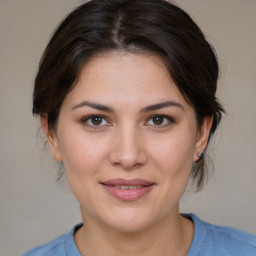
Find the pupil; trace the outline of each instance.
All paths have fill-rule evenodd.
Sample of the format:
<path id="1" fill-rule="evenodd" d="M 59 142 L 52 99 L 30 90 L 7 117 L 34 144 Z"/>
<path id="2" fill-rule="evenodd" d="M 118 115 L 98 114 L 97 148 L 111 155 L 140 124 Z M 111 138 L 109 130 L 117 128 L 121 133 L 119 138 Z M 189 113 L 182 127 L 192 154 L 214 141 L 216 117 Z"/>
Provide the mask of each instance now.
<path id="1" fill-rule="evenodd" d="M 157 116 L 158 117 L 154 117 L 153 120 L 154 124 L 157 125 L 161 125 L 163 122 L 163 117 Z"/>
<path id="2" fill-rule="evenodd" d="M 92 119 L 92 123 L 95 125 L 100 125 L 102 122 L 102 118 L 100 117 L 93 117 Z"/>

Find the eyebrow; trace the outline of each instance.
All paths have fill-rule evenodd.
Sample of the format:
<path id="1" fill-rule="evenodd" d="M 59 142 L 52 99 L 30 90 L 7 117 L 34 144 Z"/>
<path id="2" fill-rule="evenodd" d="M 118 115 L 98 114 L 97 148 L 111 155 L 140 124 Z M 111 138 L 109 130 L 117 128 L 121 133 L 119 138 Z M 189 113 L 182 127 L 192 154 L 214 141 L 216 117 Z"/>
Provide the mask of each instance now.
<path id="1" fill-rule="evenodd" d="M 146 107 L 141 110 L 142 113 L 148 112 L 160 109 L 168 107 L 177 107 L 184 111 L 185 110 L 183 106 L 179 103 L 175 101 L 168 101 L 160 103 L 159 103 L 152 105 L 150 105 Z"/>
<path id="2" fill-rule="evenodd" d="M 140 113 L 144 113 L 160 109 L 168 107 L 177 107 L 184 111 L 184 107 L 179 103 L 175 101 L 165 101 L 167 102 L 163 102 L 147 106 L 141 109 Z M 81 107 L 86 106 L 102 111 L 112 113 L 116 112 L 115 111 L 113 108 L 105 105 L 89 101 L 83 101 L 79 103 L 72 107 L 72 110 L 74 110 Z"/>
<path id="3" fill-rule="evenodd" d="M 82 102 L 76 105 L 71 109 L 74 110 L 81 107 L 86 106 L 88 106 L 95 109 L 102 111 L 113 113 L 115 112 L 113 108 L 109 107 L 108 106 L 93 102 L 87 101 L 82 101 Z"/>

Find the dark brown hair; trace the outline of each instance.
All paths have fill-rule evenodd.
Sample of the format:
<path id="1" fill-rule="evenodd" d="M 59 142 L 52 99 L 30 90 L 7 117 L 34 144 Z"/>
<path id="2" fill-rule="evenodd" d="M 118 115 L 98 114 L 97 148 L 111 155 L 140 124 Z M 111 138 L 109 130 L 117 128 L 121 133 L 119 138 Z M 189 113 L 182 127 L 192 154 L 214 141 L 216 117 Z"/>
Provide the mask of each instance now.
<path id="1" fill-rule="evenodd" d="M 53 130 L 57 123 L 58 117 L 63 100 L 73 87 L 83 64 L 96 55 L 112 51 L 122 51 L 136 53 L 144 52 L 158 54 L 164 61 L 171 77 L 185 99 L 195 110 L 199 127 L 206 116 L 213 116 L 213 121 L 210 133 L 210 139 L 214 133 L 221 119 L 223 109 L 215 96 L 219 71 L 217 59 L 214 49 L 207 41 L 203 33 L 187 13 L 178 7 L 164 0 L 92 0 L 80 6 L 69 14 L 57 28 L 45 50 L 40 63 L 39 70 L 36 77 L 33 98 L 33 114 L 47 117 L 49 127 Z M 202 156 L 195 165 L 192 171 L 192 179 L 197 182 L 198 189 L 202 186 L 205 175 L 205 169 L 204 156 Z"/>

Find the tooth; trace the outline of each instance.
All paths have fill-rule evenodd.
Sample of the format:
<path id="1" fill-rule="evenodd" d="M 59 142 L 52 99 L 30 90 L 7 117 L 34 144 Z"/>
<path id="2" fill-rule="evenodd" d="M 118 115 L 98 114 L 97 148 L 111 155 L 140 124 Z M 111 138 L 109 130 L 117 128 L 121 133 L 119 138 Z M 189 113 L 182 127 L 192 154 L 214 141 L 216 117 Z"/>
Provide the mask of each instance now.
<path id="1" fill-rule="evenodd" d="M 133 190 L 134 189 L 138 189 L 142 187 L 140 186 L 129 186 L 129 189 Z"/>
<path id="2" fill-rule="evenodd" d="M 113 186 L 118 189 L 129 190 L 139 189 L 143 186 L 138 185 L 140 186 L 132 186 L 118 185 Z"/>

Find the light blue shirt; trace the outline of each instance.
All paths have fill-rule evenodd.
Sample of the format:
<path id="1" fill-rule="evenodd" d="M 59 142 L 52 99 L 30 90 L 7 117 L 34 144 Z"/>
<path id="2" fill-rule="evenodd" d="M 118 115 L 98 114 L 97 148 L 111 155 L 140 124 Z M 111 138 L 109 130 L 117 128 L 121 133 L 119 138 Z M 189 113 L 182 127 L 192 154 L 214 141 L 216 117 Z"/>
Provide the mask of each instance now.
<path id="1" fill-rule="evenodd" d="M 189 250 L 186 256 L 256 256 L 256 236 L 239 230 L 227 227 L 217 226 L 207 223 L 201 220 L 196 216 L 192 214 L 186 214 L 185 216 L 193 221 L 195 226 L 193 241 Z M 81 256 L 75 244 L 73 237 L 74 232 L 83 224 L 79 224 L 72 229 L 68 234 L 63 235 L 48 243 L 44 245 L 38 247 L 22 255 L 23 256 Z"/>

